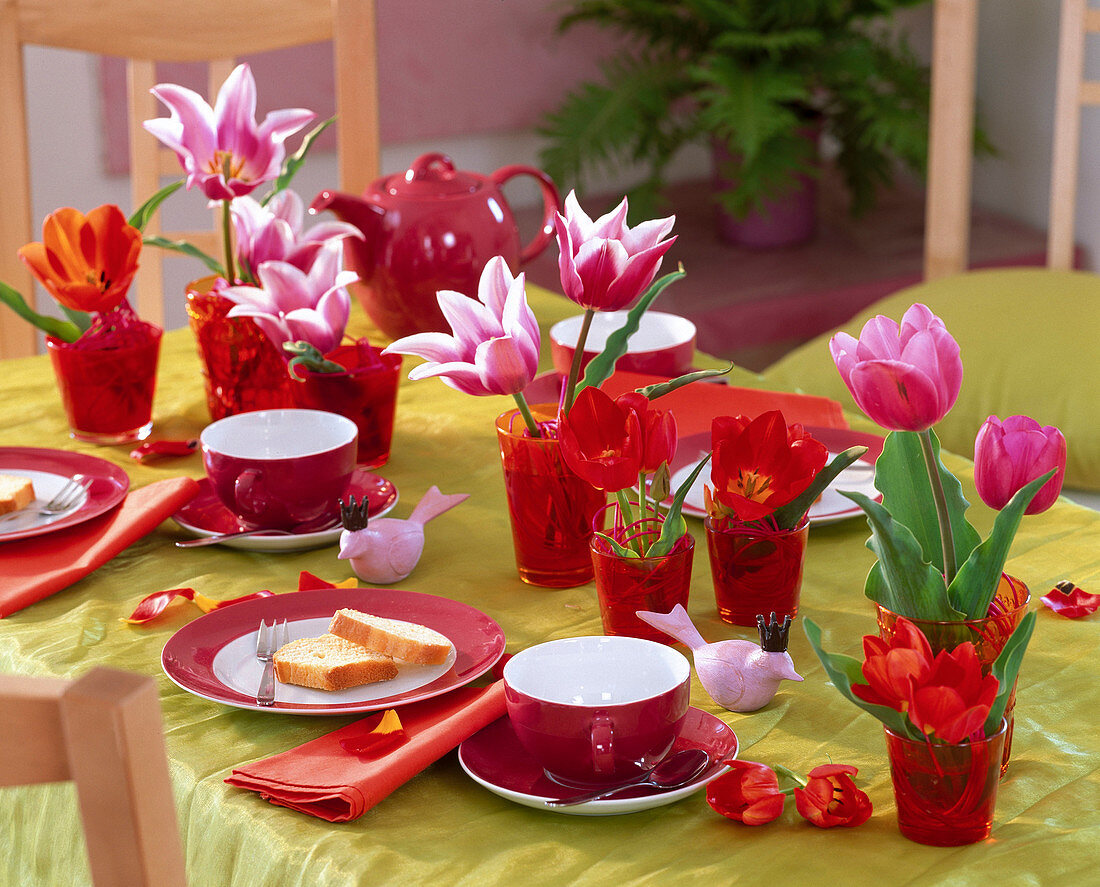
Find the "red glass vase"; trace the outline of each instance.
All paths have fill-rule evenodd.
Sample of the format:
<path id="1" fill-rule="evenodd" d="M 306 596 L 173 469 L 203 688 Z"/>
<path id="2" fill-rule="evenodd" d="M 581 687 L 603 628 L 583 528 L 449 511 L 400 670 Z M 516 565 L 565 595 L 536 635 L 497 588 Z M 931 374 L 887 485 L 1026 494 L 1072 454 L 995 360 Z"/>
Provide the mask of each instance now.
<path id="1" fill-rule="evenodd" d="M 249 317 L 231 318 L 226 316 L 234 303 L 210 291 L 216 278 L 207 277 L 188 285 L 187 312 L 202 363 L 208 408 L 213 420 L 252 410 L 290 408 L 296 405 L 285 362 L 276 347 Z"/>
<path id="2" fill-rule="evenodd" d="M 884 728 L 896 804 L 899 829 L 904 836 L 918 843 L 935 846 L 956 846 L 974 843 L 989 836 L 993 821 L 1006 726 L 1002 720 L 1001 729 L 991 737 L 958 745 L 943 745 L 903 737 Z"/>
<path id="3" fill-rule="evenodd" d="M 780 530 L 738 523 L 718 524 L 709 517 L 704 521 L 717 607 L 721 620 L 731 624 L 756 627 L 758 613 L 768 617 L 773 611 L 781 622 L 785 615 L 795 618 L 798 608 L 809 527 L 807 519 L 794 530 Z"/>
<path id="4" fill-rule="evenodd" d="M 154 324 L 137 321 L 118 334 L 112 334 L 109 347 L 88 346 L 80 341 L 70 343 L 48 336 L 46 342 L 73 438 L 97 444 L 122 444 L 144 439 L 152 429 L 152 413 L 162 329 Z"/>
<path id="5" fill-rule="evenodd" d="M 519 579 L 528 584 L 546 587 L 571 587 L 587 583 L 594 577 L 589 545 L 595 519 L 605 504 L 605 495 L 574 474 L 564 462 L 555 433 L 556 407 L 533 405 L 531 412 L 544 429 L 544 436 L 531 437 L 518 410 L 508 411 L 497 418 L 496 426 Z"/>
<path id="6" fill-rule="evenodd" d="M 299 370 L 297 374 L 305 380 L 291 385 L 297 406 L 341 414 L 355 422 L 359 431 L 357 461 L 361 466 L 372 469 L 384 465 L 389 458 L 402 360 L 401 355 L 382 355 L 380 349 L 362 340 L 354 344 L 341 346 L 326 354 L 326 358 L 344 366 L 345 372 L 325 373 Z"/>
<path id="7" fill-rule="evenodd" d="M 974 644 L 984 674 L 990 673 L 993 663 L 1026 613 L 1030 602 L 1030 593 L 1026 585 L 1016 578 L 1003 574 L 986 618 L 956 622 L 910 619 L 927 638 L 934 655 L 942 650 L 951 650 L 968 640 Z M 1010 757 L 1014 722 L 1015 684 L 1005 709 L 1007 725 L 1003 746 L 1002 775 L 1006 771 Z M 888 641 L 892 639 L 899 614 L 876 604 L 880 637 Z"/>
<path id="8" fill-rule="evenodd" d="M 638 610 L 668 613 L 678 603 L 686 608 L 688 601 L 695 540 L 686 532 L 667 555 L 659 557 L 626 557 L 616 554 L 605 539 L 593 535 L 590 541 L 591 556 L 604 633 L 608 635 L 625 635 L 668 644 L 675 643 L 671 637 L 644 622 L 635 615 Z M 650 543 L 657 540 L 660 530 L 659 526 L 641 535 Z M 610 535 L 625 546 L 629 531 L 618 530 Z"/>

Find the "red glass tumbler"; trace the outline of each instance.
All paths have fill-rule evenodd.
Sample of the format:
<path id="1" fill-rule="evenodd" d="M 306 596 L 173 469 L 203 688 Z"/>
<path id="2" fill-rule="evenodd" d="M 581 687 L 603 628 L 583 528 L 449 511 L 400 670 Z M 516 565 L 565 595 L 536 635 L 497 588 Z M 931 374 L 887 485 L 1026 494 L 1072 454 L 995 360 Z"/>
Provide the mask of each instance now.
<path id="1" fill-rule="evenodd" d="M 1003 573 L 987 616 L 980 619 L 954 622 L 910 619 L 926 637 L 934 654 L 944 650 L 951 650 L 968 640 L 974 644 L 984 674 L 990 673 L 994 662 L 1027 611 L 1030 601 L 1030 592 L 1026 585 L 1016 578 Z M 1011 751 L 1014 723 L 1015 685 L 1004 710 L 1007 724 L 1003 746 L 1002 776 L 1007 769 Z M 884 640 L 891 641 L 899 615 L 877 604 L 879 634 Z"/>
<path id="2" fill-rule="evenodd" d="M 299 407 L 337 413 L 351 419 L 358 426 L 359 436 L 357 460 L 360 466 L 372 469 L 384 465 L 389 459 L 402 359 L 400 355 L 381 355 L 381 349 L 361 341 L 354 344 L 341 346 L 325 356 L 346 368 L 345 372 L 326 373 L 298 371 L 304 381 L 292 384 L 292 391 Z"/>
<path id="3" fill-rule="evenodd" d="M 593 522 L 605 504 L 605 495 L 574 474 L 563 461 L 552 418 L 557 414 L 555 406 L 533 405 L 530 410 L 545 430 L 542 438 L 531 437 L 518 410 L 508 411 L 497 418 L 496 426 L 519 579 L 528 584 L 546 587 L 572 587 L 592 581 L 593 569 L 589 543 L 594 527 Z"/>
<path id="4" fill-rule="evenodd" d="M 276 347 L 249 317 L 226 317 L 234 303 L 209 291 L 215 279 L 209 276 L 188 286 L 187 312 L 203 366 L 208 410 L 215 421 L 237 413 L 266 409 L 292 408 L 296 405 L 286 364 Z"/>
<path id="5" fill-rule="evenodd" d="M 978 842 L 989 836 L 993 820 L 1006 727 L 1002 720 L 1001 729 L 991 737 L 958 745 L 942 745 L 903 737 L 884 727 L 896 803 L 899 829 L 904 836 L 918 843 L 935 846 L 957 846 Z"/>
<path id="6" fill-rule="evenodd" d="M 139 323 L 130 327 L 111 348 L 82 347 L 80 342 L 70 343 L 48 336 L 46 342 L 73 438 L 97 444 L 122 444 L 144 439 L 151 432 L 153 402 L 162 329 L 154 324 Z"/>
<path id="7" fill-rule="evenodd" d="M 717 607 L 721 620 L 731 624 L 756 627 L 758 613 L 768 617 L 773 611 L 781 622 L 785 614 L 793 618 L 797 615 L 808 534 L 808 520 L 793 530 L 778 530 L 743 524 L 716 525 L 709 516 L 704 522 Z"/>
<path id="8" fill-rule="evenodd" d="M 689 596 L 694 547 L 694 540 L 690 534 L 685 534 L 667 555 L 659 557 L 624 557 L 615 553 L 604 539 L 594 535 L 589 540 L 604 633 L 608 635 L 625 635 L 668 644 L 675 643 L 671 637 L 644 622 L 635 615 L 638 610 L 669 613 L 676 604 L 687 606 Z"/>

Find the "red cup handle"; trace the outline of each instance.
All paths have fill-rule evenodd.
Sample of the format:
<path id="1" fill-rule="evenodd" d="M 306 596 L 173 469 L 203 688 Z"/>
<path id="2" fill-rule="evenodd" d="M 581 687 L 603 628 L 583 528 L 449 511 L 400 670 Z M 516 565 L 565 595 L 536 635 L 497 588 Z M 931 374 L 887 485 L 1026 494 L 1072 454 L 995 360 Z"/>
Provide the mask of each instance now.
<path id="1" fill-rule="evenodd" d="M 535 258 L 546 248 L 554 232 L 554 218 L 559 209 L 560 203 L 559 193 L 552 179 L 544 172 L 533 167 L 524 165 L 509 165 L 495 171 L 489 178 L 499 187 L 512 178 L 519 175 L 528 175 L 534 177 L 539 183 L 543 200 L 543 216 L 540 230 L 534 239 L 521 249 L 520 264 L 525 264 Z"/>
<path id="2" fill-rule="evenodd" d="M 613 737 L 613 726 L 610 717 L 604 712 L 600 711 L 595 714 L 590 727 L 594 768 L 596 774 L 609 774 L 614 772 Z"/>

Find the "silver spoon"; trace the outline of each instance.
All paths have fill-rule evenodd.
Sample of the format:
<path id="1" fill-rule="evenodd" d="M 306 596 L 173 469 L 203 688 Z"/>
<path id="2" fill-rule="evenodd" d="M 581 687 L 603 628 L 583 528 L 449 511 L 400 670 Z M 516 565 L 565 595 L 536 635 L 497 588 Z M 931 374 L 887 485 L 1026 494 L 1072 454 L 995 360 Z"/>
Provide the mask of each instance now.
<path id="1" fill-rule="evenodd" d="M 672 790 L 689 784 L 701 774 L 711 763 L 709 755 L 701 749 L 685 749 L 668 756 L 642 778 L 626 783 L 566 799 L 552 799 L 545 802 L 548 807 L 558 807 L 571 806 L 605 798 L 620 791 L 630 788 L 651 786 L 664 790 Z"/>
<path id="2" fill-rule="evenodd" d="M 216 544 L 229 540 L 251 537 L 274 536 L 290 536 L 308 533 L 322 532 L 335 527 L 339 524 L 339 520 L 335 518 L 326 518 L 323 522 L 311 521 L 299 525 L 292 530 L 270 529 L 259 529 L 243 530 L 186 540 L 176 541 L 175 546 L 183 548 L 199 547 Z"/>

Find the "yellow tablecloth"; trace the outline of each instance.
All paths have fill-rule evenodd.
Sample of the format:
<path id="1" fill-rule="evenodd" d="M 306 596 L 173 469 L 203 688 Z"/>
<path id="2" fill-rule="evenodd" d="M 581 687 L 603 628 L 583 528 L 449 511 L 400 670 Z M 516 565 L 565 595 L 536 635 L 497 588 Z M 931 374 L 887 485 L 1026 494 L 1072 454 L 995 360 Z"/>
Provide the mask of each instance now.
<path id="1" fill-rule="evenodd" d="M 1084 884 L 1094 882 L 1100 857 L 1100 685 L 1096 672 L 1100 616 L 1070 622 L 1043 609 L 1020 677 L 1012 764 L 1001 788 L 992 840 L 958 849 L 928 849 L 898 834 L 881 727 L 829 687 L 799 625 L 791 632 L 791 653 L 806 682 L 785 684 L 767 709 L 745 716 L 717 709 L 695 681 L 691 702 L 723 718 L 738 733 L 743 757 L 804 772 L 827 761 L 854 764 L 876 810 L 869 823 L 856 829 L 820 830 L 798 818 L 791 801 L 779 822 L 753 829 L 729 822 L 709 809 L 702 794 L 650 811 L 608 818 L 566 816 L 519 807 L 473 784 L 450 754 L 356 821 L 336 826 L 277 807 L 222 782 L 233 766 L 288 749 L 351 721 L 239 711 L 194 697 L 173 685 L 159 670 L 161 646 L 198 610 L 184 606 L 150 627 L 132 628 L 118 621 L 148 592 L 185 585 L 222 599 L 264 588 L 291 592 L 302 569 L 334 582 L 352 575 L 333 547 L 302 553 L 260 554 L 215 547 L 181 550 L 171 544 L 185 534 L 168 522 L 83 581 L 0 622 L 0 671 L 72 677 L 103 663 L 155 676 L 162 697 L 167 741 L 191 884 L 243 887 L 452 884 L 857 884 Z M 551 638 L 601 633 L 593 587 L 551 591 L 521 585 L 516 575 L 492 421 L 512 400 L 469 397 L 430 380 L 401 385 L 392 459 L 380 472 L 401 490 L 396 516 L 405 516 L 431 483 L 472 497 L 429 526 L 423 560 L 401 587 L 465 601 L 497 619 L 507 634 L 509 653 Z M 82 884 L 88 879 L 71 785 L 0 790 L 0 885 Z M 862 594 L 863 576 L 872 562 L 865 521 L 856 519 L 811 531 L 801 610 L 824 627 L 828 649 L 859 655 L 860 635 L 874 631 L 872 608 Z M 199 456 L 141 467 L 127 458 L 127 448 L 98 448 L 71 441 L 46 358 L 5 361 L 0 378 L 0 445 L 65 448 L 98 455 L 125 467 L 136 487 L 173 474 L 203 475 Z M 1061 502 L 1044 515 L 1024 519 L 1007 568 L 1028 582 L 1036 598 L 1064 577 L 1094 591 L 1100 589 L 1100 516 Z M 195 436 L 208 420 L 192 338 L 186 329 L 165 336 L 155 408 L 155 437 Z M 689 611 L 708 640 L 752 635 L 717 621 L 705 548 L 697 548 Z M 563 298 L 534 290 L 531 299 L 544 329 L 575 309 Z M 948 456 L 974 502 L 970 463 Z M 993 515 L 978 502 L 970 518 L 985 534 Z M 691 519 L 690 530 L 701 543 L 702 524 Z M 736 384 L 761 384 L 745 373 Z"/>

